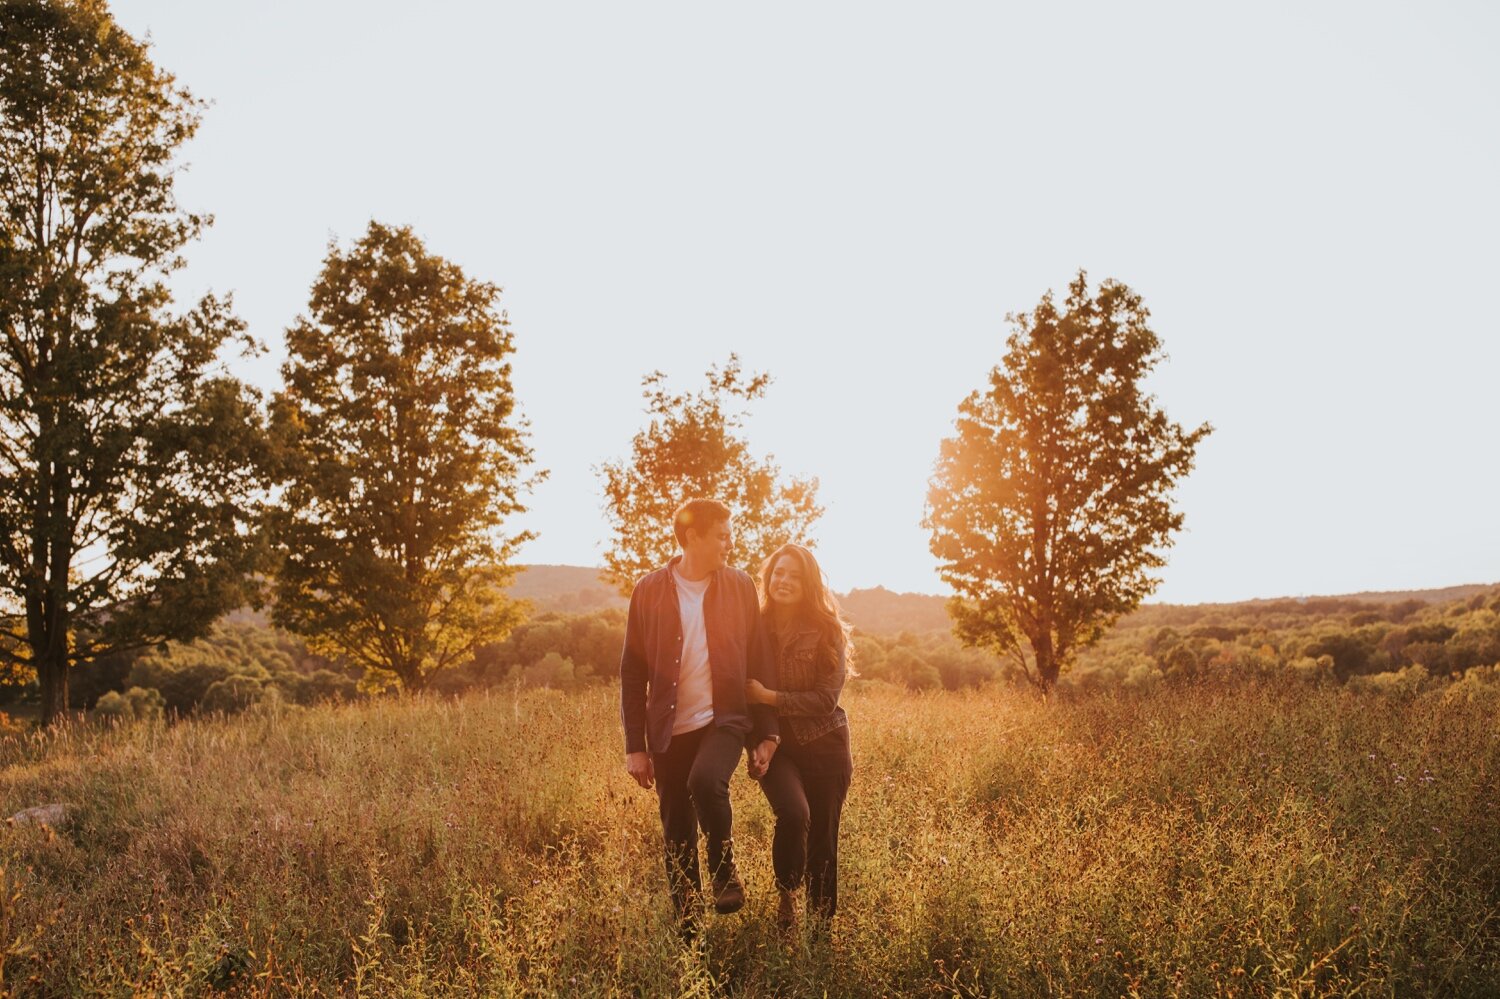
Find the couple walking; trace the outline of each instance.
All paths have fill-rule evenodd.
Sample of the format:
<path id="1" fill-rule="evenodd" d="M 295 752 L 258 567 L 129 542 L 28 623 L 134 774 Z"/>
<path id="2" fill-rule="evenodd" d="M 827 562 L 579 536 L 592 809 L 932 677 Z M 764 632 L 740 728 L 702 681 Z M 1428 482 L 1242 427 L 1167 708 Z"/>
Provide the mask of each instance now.
<path id="1" fill-rule="evenodd" d="M 838 700 L 847 670 L 848 629 L 810 551 L 797 544 L 782 545 L 760 568 L 760 595 L 750 576 L 725 564 L 734 540 L 731 511 L 716 500 L 694 499 L 677 509 L 672 526 L 682 553 L 637 583 L 631 597 L 621 666 L 621 714 L 625 732 L 626 770 L 644 788 L 655 787 L 659 798 L 669 889 L 684 934 L 694 932 L 700 882 L 698 828 L 706 833 L 708 866 L 715 910 L 727 914 L 741 908 L 746 895 L 735 866 L 729 781 L 747 747 L 749 775 L 758 781 L 777 818 L 771 855 L 779 894 L 778 923 L 786 930 L 796 924 L 798 890 L 806 883 L 808 913 L 832 918 L 837 904 L 836 856 L 839 818 L 852 773 L 847 720 Z"/>

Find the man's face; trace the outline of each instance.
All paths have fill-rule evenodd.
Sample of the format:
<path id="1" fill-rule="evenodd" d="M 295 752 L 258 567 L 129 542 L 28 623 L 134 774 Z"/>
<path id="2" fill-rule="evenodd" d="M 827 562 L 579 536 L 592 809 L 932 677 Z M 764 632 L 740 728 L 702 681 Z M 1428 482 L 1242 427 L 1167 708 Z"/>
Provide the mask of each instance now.
<path id="1" fill-rule="evenodd" d="M 694 528 L 688 528 L 684 553 L 690 556 L 699 564 L 717 569 L 726 566 L 728 556 L 733 547 L 733 539 L 732 520 L 727 519 L 716 524 L 709 525 L 701 531 Z"/>

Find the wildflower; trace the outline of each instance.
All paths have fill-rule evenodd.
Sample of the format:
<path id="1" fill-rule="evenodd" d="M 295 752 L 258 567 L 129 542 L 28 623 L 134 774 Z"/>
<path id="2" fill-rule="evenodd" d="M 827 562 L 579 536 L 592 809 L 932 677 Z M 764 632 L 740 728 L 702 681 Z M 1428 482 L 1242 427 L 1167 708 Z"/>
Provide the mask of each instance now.
<path id="1" fill-rule="evenodd" d="M 1361 912 L 1361 907 L 1357 904 L 1351 904 L 1348 908 L 1349 913 L 1353 915 L 1357 915 Z"/>

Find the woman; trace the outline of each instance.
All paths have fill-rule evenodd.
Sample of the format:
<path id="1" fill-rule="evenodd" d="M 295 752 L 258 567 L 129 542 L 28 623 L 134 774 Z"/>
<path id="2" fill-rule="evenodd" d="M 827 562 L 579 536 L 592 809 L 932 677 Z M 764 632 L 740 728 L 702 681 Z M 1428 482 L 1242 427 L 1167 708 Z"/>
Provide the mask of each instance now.
<path id="1" fill-rule="evenodd" d="M 777 819 L 773 843 L 773 865 L 780 895 L 778 923 L 789 930 L 796 922 L 796 890 L 807 881 L 809 914 L 831 918 L 837 907 L 837 844 L 840 814 L 853 774 L 847 718 L 838 701 L 848 668 L 849 630 L 811 552 L 800 544 L 782 545 L 760 569 L 762 616 L 777 653 L 778 689 L 769 689 L 754 679 L 746 685 L 749 702 L 775 706 L 781 723 L 781 742 L 763 773 L 757 773 L 753 758 L 751 775 L 757 777 Z"/>

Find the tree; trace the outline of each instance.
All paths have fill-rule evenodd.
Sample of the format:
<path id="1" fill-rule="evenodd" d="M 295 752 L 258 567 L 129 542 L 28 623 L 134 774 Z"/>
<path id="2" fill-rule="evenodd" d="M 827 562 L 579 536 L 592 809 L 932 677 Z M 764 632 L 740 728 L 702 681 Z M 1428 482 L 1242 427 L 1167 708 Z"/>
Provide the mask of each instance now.
<path id="1" fill-rule="evenodd" d="M 670 394 L 664 386 L 666 375 L 655 370 L 641 381 L 650 424 L 633 438 L 630 458 L 604 464 L 600 470 L 606 494 L 606 515 L 614 538 L 605 556 L 606 573 L 627 596 L 638 577 L 666 563 L 677 549 L 671 525 L 675 508 L 690 498 L 711 498 L 725 503 L 733 512 L 737 561 L 753 573 L 763 559 L 785 542 L 796 541 L 811 545 L 806 532 L 822 511 L 815 501 L 817 478 L 779 481 L 780 470 L 770 456 L 757 460 L 740 435 L 745 411 L 732 408 L 735 399 L 747 404 L 763 396 L 772 381 L 768 374 L 744 375 L 737 355 L 732 354 L 723 369 L 709 367 L 706 388 L 694 394 Z"/>
<path id="2" fill-rule="evenodd" d="M 277 425 L 285 436 L 290 478 L 274 520 L 283 559 L 275 585 L 274 621 L 305 637 L 311 648 L 330 657 L 345 656 L 365 669 L 365 688 L 419 691 L 432 673 L 468 657 L 479 644 L 501 640 L 520 617 L 519 607 L 504 596 L 516 549 L 530 534 L 502 535 L 503 518 L 524 509 L 519 495 L 531 482 L 521 477 L 532 458 L 510 384 L 513 336 L 495 285 L 467 278 L 458 266 L 428 252 L 412 230 L 373 223 L 347 254 L 332 245 L 310 299 L 310 311 L 287 331 L 286 390 L 277 403 Z"/>
<path id="3" fill-rule="evenodd" d="M 1160 582 L 1150 573 L 1166 563 L 1161 553 L 1184 518 L 1169 505 L 1172 488 L 1191 468 L 1196 447 L 1212 429 L 1207 423 L 1189 432 L 1170 420 L 1140 383 L 1164 355 L 1140 297 L 1123 284 L 1106 280 L 1091 297 L 1084 272 L 1071 282 L 1063 311 L 1058 310 L 1049 291 L 1030 314 L 1006 317 L 1013 326 L 1003 363 L 991 371 L 988 389 L 976 391 L 961 403 L 954 436 L 942 442 L 924 520 L 942 577 L 956 592 L 949 606 L 957 635 L 967 643 L 1013 657 L 1028 679 L 1048 692 L 1075 652 L 1095 641 L 1118 616 L 1134 608 Z"/>
<path id="4" fill-rule="evenodd" d="M 183 265 L 182 250 L 211 220 L 179 210 L 174 193 L 176 149 L 197 130 L 200 103 L 151 62 L 146 47 L 118 28 L 100 0 L 9 0 L 0 7 L 0 452 L 0 612 L 8 619 L 0 659 L 37 672 L 44 724 L 69 709 L 69 666 L 113 653 L 203 634 L 216 616 L 253 596 L 248 573 L 261 562 L 258 502 L 269 454 L 257 397 L 225 372 L 223 350 L 237 343 L 246 352 L 256 349 L 225 301 L 207 296 L 185 314 L 174 314 L 166 277 Z"/>

